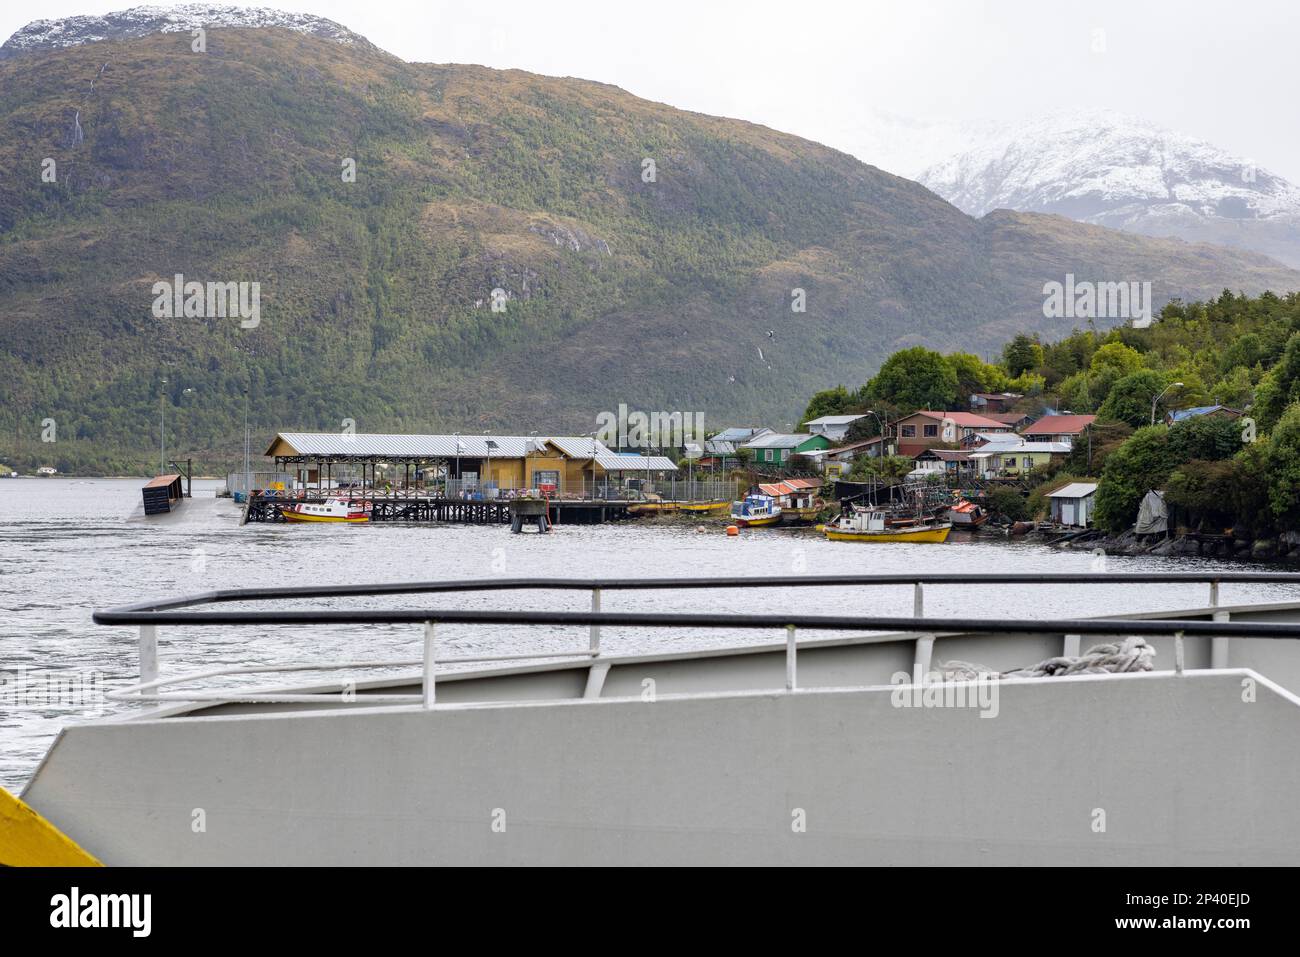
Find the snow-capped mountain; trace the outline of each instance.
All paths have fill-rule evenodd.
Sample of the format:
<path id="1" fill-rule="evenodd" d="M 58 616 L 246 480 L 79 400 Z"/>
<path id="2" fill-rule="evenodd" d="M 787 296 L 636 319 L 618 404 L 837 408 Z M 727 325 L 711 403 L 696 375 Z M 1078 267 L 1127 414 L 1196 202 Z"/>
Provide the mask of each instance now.
<path id="1" fill-rule="evenodd" d="M 264 8 L 248 8 L 196 3 L 172 7 L 140 6 L 99 16 L 80 16 L 54 20 L 35 20 L 14 33 L 0 48 L 0 60 L 31 51 L 72 46 L 99 41 L 132 38 L 159 32 L 188 32 L 196 27 L 212 28 L 231 27 L 281 27 L 334 40 L 342 44 L 367 43 L 365 39 L 333 21 L 311 15 Z"/>
<path id="2" fill-rule="evenodd" d="M 1056 115 L 1008 130 L 990 132 L 963 153 L 927 169 L 918 177 L 921 183 L 976 217 L 998 208 L 1062 214 L 1073 219 L 1142 234 L 1229 245 L 1266 253 L 1292 265 L 1300 265 L 1300 188 L 1250 161 L 1202 141 L 1108 110 Z"/>

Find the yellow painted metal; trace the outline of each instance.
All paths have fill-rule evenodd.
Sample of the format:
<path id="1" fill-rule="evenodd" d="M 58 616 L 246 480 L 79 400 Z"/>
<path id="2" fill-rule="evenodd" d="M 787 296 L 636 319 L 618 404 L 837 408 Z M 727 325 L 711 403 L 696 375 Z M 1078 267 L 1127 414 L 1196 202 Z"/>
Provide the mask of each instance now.
<path id="1" fill-rule="evenodd" d="M 938 527 L 915 530 L 872 532 L 835 529 L 831 526 L 825 526 L 823 530 L 829 540 L 840 541 L 877 542 L 929 542 L 940 543 L 945 542 L 951 529 L 950 524 Z"/>
<path id="2" fill-rule="evenodd" d="M 369 522 L 369 517 L 364 515 L 355 517 L 332 516 L 326 515 L 318 515 L 307 513 L 292 512 L 287 510 L 282 510 L 282 514 L 287 522 L 294 523 L 347 523 L 352 524 L 365 523 Z"/>
<path id="3" fill-rule="evenodd" d="M 0 787 L 0 866 L 16 867 L 23 866 L 102 866 L 101 862 L 87 853 L 22 801 Z"/>

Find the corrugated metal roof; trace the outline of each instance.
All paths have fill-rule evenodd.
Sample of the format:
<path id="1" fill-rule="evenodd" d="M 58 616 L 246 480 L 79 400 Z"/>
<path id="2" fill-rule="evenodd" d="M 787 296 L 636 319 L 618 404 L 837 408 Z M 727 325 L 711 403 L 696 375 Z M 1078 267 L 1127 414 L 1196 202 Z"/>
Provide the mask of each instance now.
<path id="1" fill-rule="evenodd" d="M 1047 415 L 1032 424 L 1024 429 L 1024 434 L 1029 435 L 1056 434 L 1078 434 L 1093 423 L 1096 419 L 1096 415 L 1070 414 L 1062 415 Z"/>
<path id="2" fill-rule="evenodd" d="M 791 434 L 769 433 L 760 436 L 743 445 L 747 448 L 778 448 L 795 447 L 814 437 L 810 434 Z"/>
<path id="3" fill-rule="evenodd" d="M 597 455 L 611 453 L 610 449 L 599 440 L 588 437 L 573 438 L 569 437 L 551 437 L 546 440 L 561 450 L 568 458 L 582 458 L 587 459 L 592 457 L 593 449 Z"/>
<path id="4" fill-rule="evenodd" d="M 1004 454 L 1022 452 L 1068 453 L 1072 452 L 1072 447 L 1064 443 L 1040 441 L 1020 441 L 1022 442 L 992 443 L 980 447 L 971 457 L 986 457 L 992 454 Z"/>
<path id="5" fill-rule="evenodd" d="M 664 456 L 643 456 L 639 454 L 624 454 L 612 453 L 597 455 L 595 462 L 607 471 L 619 471 L 623 470 L 640 471 L 677 471 L 677 464 L 671 459 Z"/>
<path id="6" fill-rule="evenodd" d="M 742 443 L 751 439 L 756 435 L 763 433 L 771 432 L 771 430 L 764 427 L 731 427 L 718 432 L 713 438 L 717 440 L 738 443 Z"/>
<path id="7" fill-rule="evenodd" d="M 806 421 L 802 423 L 807 426 L 816 424 L 829 425 L 836 425 L 849 424 L 860 419 L 865 417 L 865 414 L 851 414 L 847 415 L 829 415 Z"/>
<path id="8" fill-rule="evenodd" d="M 265 454 L 271 455 L 276 444 L 281 441 L 287 443 L 299 456 L 346 456 L 362 458 L 379 457 L 436 459 L 457 457 L 486 458 L 489 454 L 488 441 L 495 443 L 490 452 L 491 457 L 522 458 L 527 454 L 536 454 L 549 441 L 571 458 L 590 458 L 592 439 L 588 437 L 564 436 L 531 436 L 398 434 L 296 433 L 280 433 Z M 597 454 L 610 451 L 597 440 Z"/>
<path id="9" fill-rule="evenodd" d="M 1072 483 L 1052 493 L 1047 497 L 1054 498 L 1058 497 L 1067 498 L 1081 498 L 1095 493 L 1098 487 L 1098 483 Z"/>
<path id="10" fill-rule="evenodd" d="M 1220 404 L 1176 410 L 1169 413 L 1173 421 L 1180 422 L 1190 418 L 1208 414 L 1221 410 L 1229 413 L 1233 416 L 1239 416 L 1240 412 Z"/>

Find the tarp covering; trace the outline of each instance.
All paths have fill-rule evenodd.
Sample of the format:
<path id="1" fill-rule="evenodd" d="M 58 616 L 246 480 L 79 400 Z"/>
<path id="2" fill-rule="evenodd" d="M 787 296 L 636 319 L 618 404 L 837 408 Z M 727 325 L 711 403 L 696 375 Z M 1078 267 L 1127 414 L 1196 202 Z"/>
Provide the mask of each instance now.
<path id="1" fill-rule="evenodd" d="M 1161 492 L 1152 490 L 1147 493 L 1141 503 L 1135 528 L 1136 534 L 1161 534 L 1167 532 L 1168 526 L 1168 511 Z"/>

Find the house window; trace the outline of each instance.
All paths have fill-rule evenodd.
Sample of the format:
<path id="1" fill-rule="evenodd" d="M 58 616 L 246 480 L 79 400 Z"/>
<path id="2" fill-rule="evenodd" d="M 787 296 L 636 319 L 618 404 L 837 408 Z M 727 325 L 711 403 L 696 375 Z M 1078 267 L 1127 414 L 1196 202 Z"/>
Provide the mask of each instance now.
<path id="1" fill-rule="evenodd" d="M 1031 470 L 1033 466 L 1033 461 L 1031 457 L 1025 456 L 1022 461 L 1022 466 L 1024 470 Z"/>
<path id="2" fill-rule="evenodd" d="M 556 470 L 535 470 L 533 473 L 533 487 L 539 487 L 543 485 L 555 485 L 558 489 L 560 472 Z"/>
<path id="3" fill-rule="evenodd" d="M 905 438 L 913 438 L 916 436 L 915 425 L 903 425 L 901 428 L 901 436 Z"/>
<path id="4" fill-rule="evenodd" d="M 937 437 L 938 433 L 938 426 L 933 424 L 927 424 L 923 426 L 924 437 L 929 438 Z"/>

